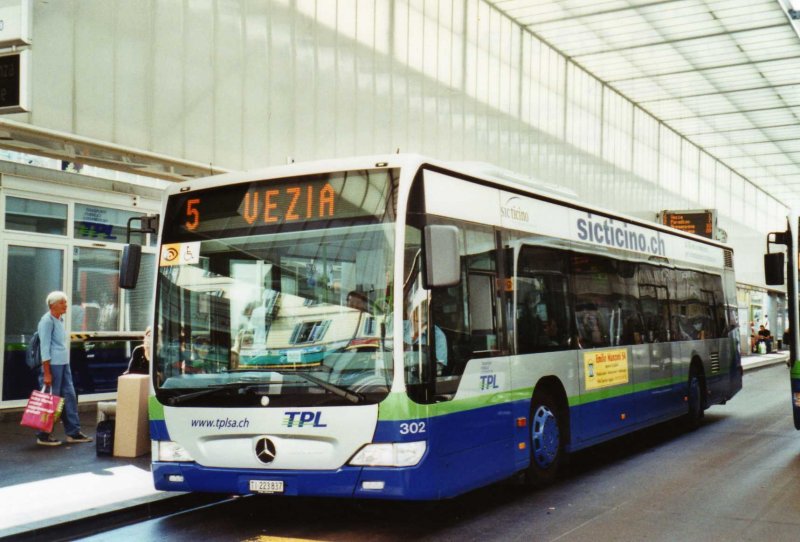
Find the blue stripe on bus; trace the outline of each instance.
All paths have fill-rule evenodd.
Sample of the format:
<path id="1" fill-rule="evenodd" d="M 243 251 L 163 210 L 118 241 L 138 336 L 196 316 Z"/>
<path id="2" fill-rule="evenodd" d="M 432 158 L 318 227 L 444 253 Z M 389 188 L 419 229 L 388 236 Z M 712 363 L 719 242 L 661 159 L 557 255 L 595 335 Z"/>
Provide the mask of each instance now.
<path id="1" fill-rule="evenodd" d="M 153 472 L 156 489 L 172 491 L 204 491 L 249 494 L 248 480 L 284 480 L 286 495 L 329 496 L 423 500 L 453 497 L 475 488 L 504 479 L 527 467 L 529 462 L 529 426 L 518 427 L 517 418 L 529 418 L 530 401 L 526 399 L 423 419 L 378 422 L 373 442 L 400 442 L 427 440 L 427 450 L 423 460 L 416 467 L 398 468 L 356 467 L 346 466 L 330 471 L 299 471 L 209 468 L 193 463 L 175 463 L 153 462 Z M 648 390 L 571 407 L 571 441 L 567 450 L 574 451 L 682 414 L 687 409 L 682 396 L 687 388 L 684 382 L 656 390 Z M 384 490 L 366 490 L 361 487 L 364 481 L 385 483 Z M 151 422 L 151 431 L 166 435 L 166 425 L 162 422 Z M 169 475 L 182 475 L 183 482 L 169 482 Z M 636 406 L 641 413 L 648 409 L 649 417 L 637 415 Z M 628 414 L 623 421 L 621 411 Z"/>
<path id="2" fill-rule="evenodd" d="M 163 441 L 167 441 L 171 440 L 166 424 L 165 419 L 156 420 L 150 419 L 149 424 L 150 436 L 151 440 Z"/>

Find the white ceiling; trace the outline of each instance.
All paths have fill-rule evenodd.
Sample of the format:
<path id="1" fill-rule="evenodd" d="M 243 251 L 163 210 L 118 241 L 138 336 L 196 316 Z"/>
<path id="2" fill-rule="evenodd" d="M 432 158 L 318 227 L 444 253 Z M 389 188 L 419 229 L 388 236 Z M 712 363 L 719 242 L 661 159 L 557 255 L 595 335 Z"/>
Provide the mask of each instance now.
<path id="1" fill-rule="evenodd" d="M 683 136 L 786 205 L 800 210 L 800 19 L 792 22 L 787 14 L 791 1 L 800 12 L 800 0 L 486 0 L 513 20 Z M 172 180 L 183 180 L 223 170 L 206 165 L 100 142 L 69 134 L 59 133 L 0 118 L 0 147 Z"/>
<path id="2" fill-rule="evenodd" d="M 800 39 L 795 29 L 799 21 L 791 21 L 787 13 L 790 0 L 488 0 L 495 7 L 611 87 L 787 206 L 800 208 Z"/>

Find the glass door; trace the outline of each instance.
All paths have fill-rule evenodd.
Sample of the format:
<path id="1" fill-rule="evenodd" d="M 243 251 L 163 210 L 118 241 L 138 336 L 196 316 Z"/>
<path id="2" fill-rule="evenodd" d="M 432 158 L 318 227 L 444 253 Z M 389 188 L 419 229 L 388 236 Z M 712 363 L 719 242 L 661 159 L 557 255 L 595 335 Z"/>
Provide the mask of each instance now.
<path id="1" fill-rule="evenodd" d="M 39 244 L 32 246 L 12 242 L 5 245 L 6 261 L 4 291 L 5 295 L 4 358 L 2 377 L 2 402 L 26 400 L 37 383 L 37 375 L 29 370 L 25 362 L 25 351 L 42 315 L 47 311 L 46 298 L 51 291 L 64 289 L 65 250 L 64 246 Z"/>

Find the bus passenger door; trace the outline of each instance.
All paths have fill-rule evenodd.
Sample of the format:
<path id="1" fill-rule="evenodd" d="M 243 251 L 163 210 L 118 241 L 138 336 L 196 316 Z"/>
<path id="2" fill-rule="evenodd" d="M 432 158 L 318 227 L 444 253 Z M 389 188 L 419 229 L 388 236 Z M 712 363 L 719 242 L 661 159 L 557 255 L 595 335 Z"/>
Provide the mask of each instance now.
<path id="1" fill-rule="evenodd" d="M 672 346 L 670 342 L 668 293 L 666 286 L 659 284 L 640 284 L 639 289 L 644 325 L 644 338 L 647 343 L 645 347 L 647 366 L 639 369 L 636 385 L 640 408 L 640 420 L 649 420 L 666 414 L 675 404 L 672 383 L 673 371 Z"/>

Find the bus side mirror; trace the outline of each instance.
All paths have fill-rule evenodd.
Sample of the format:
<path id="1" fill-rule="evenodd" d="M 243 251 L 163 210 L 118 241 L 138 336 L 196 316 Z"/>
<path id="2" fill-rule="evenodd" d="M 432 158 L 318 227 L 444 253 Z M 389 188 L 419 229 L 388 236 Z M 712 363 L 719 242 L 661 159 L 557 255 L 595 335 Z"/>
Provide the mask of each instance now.
<path id="1" fill-rule="evenodd" d="M 424 228 L 425 250 L 425 270 L 423 286 L 428 289 L 438 287 L 449 287 L 459 284 L 461 277 L 460 265 L 459 236 L 458 228 L 451 225 L 429 225 Z"/>
<path id="2" fill-rule="evenodd" d="M 159 224 L 159 215 L 149 215 L 147 216 L 136 216 L 128 218 L 127 227 L 126 245 L 123 250 L 119 273 L 119 287 L 123 289 L 134 289 L 137 284 L 141 258 L 142 249 L 141 245 L 130 243 L 131 233 L 136 232 L 144 234 L 148 233 L 155 234 L 158 232 Z M 140 223 L 140 228 L 132 228 L 132 222 L 137 219 Z"/>
<path id="3" fill-rule="evenodd" d="M 765 281 L 767 285 L 784 285 L 784 269 L 785 271 L 784 255 L 781 251 L 774 253 L 769 253 L 764 255 L 764 261 Z"/>
<path id="4" fill-rule="evenodd" d="M 136 287 L 140 266 L 142 247 L 136 244 L 128 244 L 123 249 L 119 273 L 119 287 L 125 289 L 132 289 Z"/>

